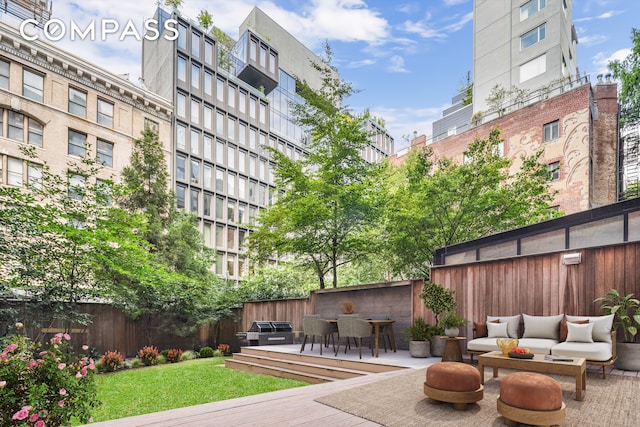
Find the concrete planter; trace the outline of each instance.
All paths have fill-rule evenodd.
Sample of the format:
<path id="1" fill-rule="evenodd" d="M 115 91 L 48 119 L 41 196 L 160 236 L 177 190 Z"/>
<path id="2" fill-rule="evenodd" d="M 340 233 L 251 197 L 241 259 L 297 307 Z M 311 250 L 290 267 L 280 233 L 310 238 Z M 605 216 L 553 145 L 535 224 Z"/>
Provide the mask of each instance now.
<path id="1" fill-rule="evenodd" d="M 618 369 L 628 371 L 640 371 L 640 343 L 630 343 L 618 342 L 616 348 L 618 358 L 615 363 L 615 367 Z"/>
<path id="2" fill-rule="evenodd" d="M 431 355 L 434 356 L 441 357 L 443 353 L 444 349 L 445 341 L 438 336 L 434 336 L 431 340 Z"/>
<path id="3" fill-rule="evenodd" d="M 411 356 L 417 358 L 425 358 L 430 357 L 430 341 L 413 341 L 413 340 L 409 342 L 409 351 Z"/>

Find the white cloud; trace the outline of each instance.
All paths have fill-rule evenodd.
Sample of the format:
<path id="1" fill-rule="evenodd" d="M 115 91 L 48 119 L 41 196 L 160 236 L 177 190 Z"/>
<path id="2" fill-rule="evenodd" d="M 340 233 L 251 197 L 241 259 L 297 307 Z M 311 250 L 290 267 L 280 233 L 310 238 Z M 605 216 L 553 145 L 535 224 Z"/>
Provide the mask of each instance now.
<path id="1" fill-rule="evenodd" d="M 373 116 L 384 118 L 387 130 L 394 139 L 395 145 L 395 150 L 397 151 L 409 145 L 409 141 L 414 137 L 414 132 L 418 135 L 430 135 L 433 121 L 441 117 L 442 106 L 436 107 L 414 108 L 391 108 L 383 106 L 369 108 Z M 407 136 L 408 141 L 402 136 Z"/>
<path id="2" fill-rule="evenodd" d="M 469 0 L 444 0 L 444 4 L 447 6 L 453 6 L 465 3 Z"/>
<path id="3" fill-rule="evenodd" d="M 602 51 L 594 56 L 592 61 L 596 69 L 598 70 L 596 74 L 605 74 L 610 72 L 608 65 L 611 62 L 615 60 L 623 61 L 633 51 L 629 48 L 623 48 L 625 49 L 620 49 L 608 55 Z"/>
<path id="4" fill-rule="evenodd" d="M 593 46 L 604 43 L 604 42 L 608 40 L 608 37 L 604 35 L 593 35 L 591 36 L 582 36 L 578 37 L 579 45 L 579 46 L 583 46 L 588 47 Z"/>
<path id="5" fill-rule="evenodd" d="M 473 12 L 469 12 L 461 17 L 458 21 L 443 28 L 444 31 L 449 32 L 453 32 L 461 30 L 466 24 L 473 21 Z"/>
<path id="6" fill-rule="evenodd" d="M 404 58 L 398 55 L 394 55 L 389 58 L 389 65 L 387 66 L 387 70 L 396 73 L 407 73 L 408 71 L 405 67 Z"/>
<path id="7" fill-rule="evenodd" d="M 348 68 L 360 68 L 366 66 L 372 65 L 376 63 L 377 62 L 371 59 L 365 59 L 363 60 L 350 62 L 347 65 Z"/>

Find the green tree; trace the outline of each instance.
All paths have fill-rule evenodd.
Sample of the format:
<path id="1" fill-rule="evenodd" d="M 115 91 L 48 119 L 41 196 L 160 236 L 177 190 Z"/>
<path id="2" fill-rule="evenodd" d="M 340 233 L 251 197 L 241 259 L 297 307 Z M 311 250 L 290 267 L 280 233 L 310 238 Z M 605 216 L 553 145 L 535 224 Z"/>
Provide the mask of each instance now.
<path id="1" fill-rule="evenodd" d="M 30 313 L 29 318 L 39 325 L 49 324 L 55 320 L 60 320 L 67 329 L 74 323 L 85 325 L 91 322 L 90 316 L 79 309 L 80 303 L 105 298 L 118 286 L 116 279 L 110 272 L 116 269 L 120 276 L 132 280 L 158 269 L 149 256 L 145 241 L 134 230 L 145 230 L 146 222 L 144 216 L 128 213 L 109 205 L 110 196 L 115 186 L 110 182 L 96 179 L 100 168 L 92 159 L 68 163 L 68 172 L 64 175 L 53 174 L 48 165 L 43 163 L 41 179 L 28 182 L 24 188 L 1 186 L 0 192 L 0 256 L 3 306 L 10 306 L 10 301 L 20 301 L 20 305 Z M 24 148 L 23 153 L 34 166 L 38 164 L 34 149 Z"/>
<path id="2" fill-rule="evenodd" d="M 337 270 L 339 266 L 362 258 L 375 250 L 373 227 L 378 216 L 379 166 L 367 163 L 359 154 L 369 143 L 371 134 L 367 129 L 368 111 L 361 115 L 352 115 L 344 105 L 346 98 L 356 92 L 349 83 L 340 80 L 331 64 L 331 50 L 327 44 L 323 62 L 311 64 L 322 77 L 322 88 L 316 92 L 304 81 L 298 81 L 299 93 L 307 102 L 290 106 L 298 124 L 309 130 L 308 154 L 303 160 L 293 161 L 278 151 L 271 149 L 275 165 L 276 186 L 281 195 L 275 205 L 261 211 L 256 229 L 250 238 L 250 249 L 263 259 L 275 256 L 290 256 L 303 265 L 312 267 L 319 280 L 320 288 L 324 288 L 327 276 L 331 276 L 333 287 L 337 287 L 338 279 Z"/>
<path id="3" fill-rule="evenodd" d="M 609 63 L 609 68 L 611 69 L 613 77 L 621 81 L 621 85 L 618 98 L 621 110 L 620 121 L 621 126 L 629 126 L 637 124 L 640 120 L 640 31 L 634 28 L 631 37 L 633 44 L 631 52 L 623 61 L 616 60 Z"/>
<path id="4" fill-rule="evenodd" d="M 118 199 L 121 206 L 132 212 L 144 213 L 150 226 L 144 235 L 154 255 L 154 260 L 164 268 L 141 279 L 132 281 L 122 280 L 124 287 L 114 299 L 128 314 L 144 321 L 147 338 L 152 340 L 154 320 L 161 318 L 159 329 L 170 330 L 179 334 L 188 334 L 211 319 L 214 301 L 213 296 L 215 286 L 220 282 L 210 269 L 214 258 L 213 250 L 205 246 L 202 236 L 198 229 L 198 221 L 195 216 L 175 208 L 173 194 L 169 189 L 169 177 L 165 154 L 156 131 L 148 127 L 142 132 L 142 138 L 134 141 L 130 164 L 123 171 L 123 184 L 126 189 Z"/>
<path id="5" fill-rule="evenodd" d="M 393 273 L 413 277 L 429 277 L 433 251 L 439 248 L 504 230 L 522 226 L 549 218 L 549 204 L 555 195 L 549 188 L 548 179 L 549 173 L 545 165 L 538 162 L 541 151 L 522 160 L 522 167 L 515 173 L 510 175 L 509 171 L 512 161 L 500 155 L 498 148 L 501 142 L 499 129 L 493 129 L 486 140 L 478 139 L 470 144 L 465 154 L 465 163 L 458 164 L 446 158 L 435 161 L 430 150 L 412 153 L 405 165 L 393 170 L 389 180 L 389 200 L 385 234 L 387 256 L 391 261 Z"/>
<path id="6" fill-rule="evenodd" d="M 198 15 L 197 19 L 201 27 L 208 31 L 213 25 L 213 18 L 211 14 L 206 10 L 201 10 Z"/>

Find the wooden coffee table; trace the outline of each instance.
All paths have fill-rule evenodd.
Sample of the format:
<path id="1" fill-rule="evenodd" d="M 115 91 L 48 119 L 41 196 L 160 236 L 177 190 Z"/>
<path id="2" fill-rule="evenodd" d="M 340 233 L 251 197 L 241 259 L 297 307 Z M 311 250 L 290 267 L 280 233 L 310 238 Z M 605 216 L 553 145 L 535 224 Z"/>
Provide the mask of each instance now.
<path id="1" fill-rule="evenodd" d="M 575 400 L 581 401 L 584 398 L 583 391 L 586 391 L 586 360 L 583 358 L 572 358 L 572 361 L 555 361 L 545 360 L 544 354 L 535 354 L 533 359 L 525 359 L 513 358 L 503 355 L 501 351 L 494 351 L 482 354 L 478 358 L 478 370 L 480 371 L 481 383 L 484 384 L 484 367 L 487 366 L 493 367 L 493 378 L 497 377 L 499 368 L 510 369 L 560 375 L 574 376 L 576 381 L 576 395 Z"/>

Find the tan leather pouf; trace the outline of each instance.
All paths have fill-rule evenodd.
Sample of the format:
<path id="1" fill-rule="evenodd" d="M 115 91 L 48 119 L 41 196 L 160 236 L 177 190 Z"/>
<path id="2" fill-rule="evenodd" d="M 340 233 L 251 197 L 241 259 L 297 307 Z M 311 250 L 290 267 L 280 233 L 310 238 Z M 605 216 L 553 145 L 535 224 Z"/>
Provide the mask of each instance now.
<path id="1" fill-rule="evenodd" d="M 467 404 L 477 402 L 483 398 L 483 387 L 480 381 L 480 374 L 478 370 L 472 366 L 459 362 L 439 362 L 427 367 L 426 380 L 424 384 L 424 394 L 428 396 L 432 401 L 453 403 L 454 410 L 463 410 L 467 409 Z"/>
<path id="2" fill-rule="evenodd" d="M 539 426 L 548 426 L 562 423 L 566 416 L 566 407 L 562 399 L 562 391 L 558 382 L 552 378 L 542 374 L 526 372 L 518 372 L 504 376 L 500 383 L 500 394 L 497 400 L 497 411 L 504 416 L 506 425 L 516 425 L 516 423 L 522 423 Z"/>

